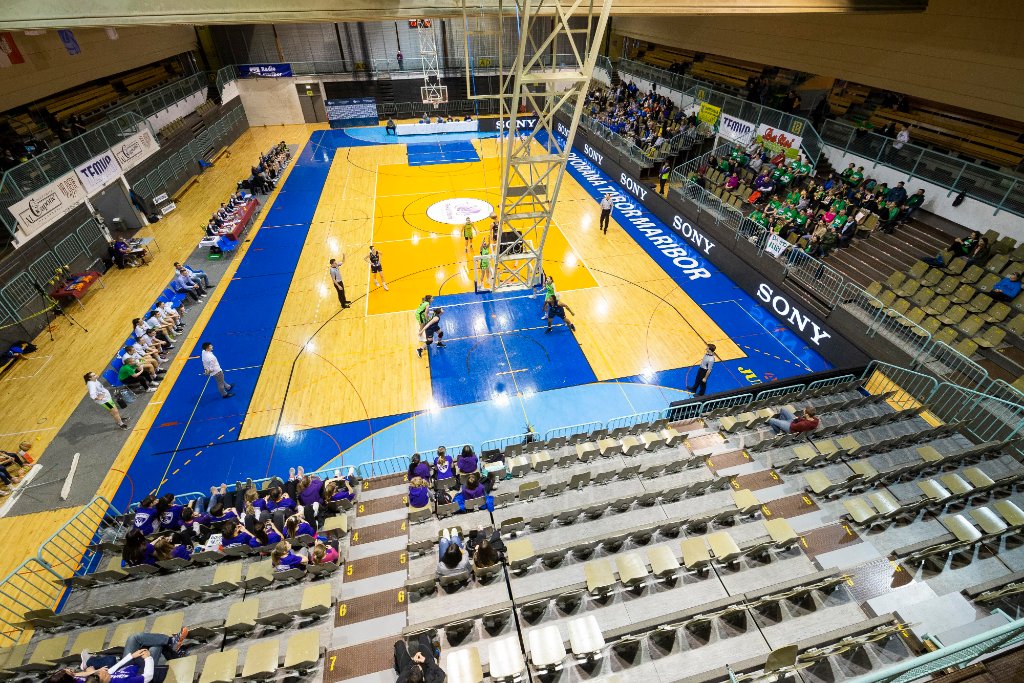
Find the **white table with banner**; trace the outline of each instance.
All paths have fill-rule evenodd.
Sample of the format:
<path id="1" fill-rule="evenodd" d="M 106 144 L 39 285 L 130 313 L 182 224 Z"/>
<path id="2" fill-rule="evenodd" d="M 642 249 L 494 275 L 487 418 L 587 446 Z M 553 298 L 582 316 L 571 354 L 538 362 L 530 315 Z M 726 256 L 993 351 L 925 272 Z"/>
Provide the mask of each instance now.
<path id="1" fill-rule="evenodd" d="M 475 120 L 471 121 L 457 121 L 445 123 L 431 123 L 397 124 L 396 129 L 397 135 L 417 135 L 451 133 L 476 132 L 479 130 L 479 122 Z"/>

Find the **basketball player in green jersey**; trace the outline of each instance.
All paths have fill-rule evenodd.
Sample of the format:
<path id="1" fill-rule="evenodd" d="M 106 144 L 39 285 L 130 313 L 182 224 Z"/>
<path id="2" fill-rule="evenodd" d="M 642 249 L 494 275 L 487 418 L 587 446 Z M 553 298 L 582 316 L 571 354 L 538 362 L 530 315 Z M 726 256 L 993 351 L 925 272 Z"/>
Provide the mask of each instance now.
<path id="1" fill-rule="evenodd" d="M 472 252 L 472 243 L 474 235 L 474 227 L 470 217 L 467 216 L 463 228 L 463 233 L 465 249 L 465 253 L 468 254 Z"/>
<path id="2" fill-rule="evenodd" d="M 418 334 L 418 342 L 425 342 L 425 338 L 423 335 L 423 330 L 425 325 L 432 316 L 430 309 L 430 304 L 432 300 L 432 295 L 426 294 L 415 311 L 415 316 L 417 324 Z M 417 346 L 417 354 L 421 357 L 426 347 L 425 343 L 423 347 Z"/>

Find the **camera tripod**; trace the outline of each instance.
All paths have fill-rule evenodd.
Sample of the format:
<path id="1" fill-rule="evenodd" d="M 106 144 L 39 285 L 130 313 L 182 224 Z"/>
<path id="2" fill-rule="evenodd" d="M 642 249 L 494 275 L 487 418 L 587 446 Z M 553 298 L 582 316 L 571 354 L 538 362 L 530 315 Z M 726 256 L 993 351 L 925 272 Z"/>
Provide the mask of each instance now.
<path id="1" fill-rule="evenodd" d="M 90 331 L 72 316 L 61 308 L 59 302 L 49 295 L 43 287 L 37 282 L 33 282 L 33 286 L 41 297 L 43 304 L 43 313 L 46 323 L 46 328 L 49 334 L 50 342 L 54 341 L 54 338 L 51 319 L 55 322 L 58 317 L 63 317 L 67 319 L 72 327 L 77 326 L 85 332 Z"/>

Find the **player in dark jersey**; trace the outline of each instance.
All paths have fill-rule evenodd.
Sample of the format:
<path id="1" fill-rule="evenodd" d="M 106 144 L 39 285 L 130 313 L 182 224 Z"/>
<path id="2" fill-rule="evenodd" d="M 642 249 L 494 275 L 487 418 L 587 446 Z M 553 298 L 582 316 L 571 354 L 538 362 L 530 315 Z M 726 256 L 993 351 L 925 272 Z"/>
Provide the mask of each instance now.
<path id="1" fill-rule="evenodd" d="M 575 331 L 575 325 L 566 318 L 566 312 L 574 316 L 572 309 L 561 301 L 554 294 L 546 303 L 546 314 L 547 326 L 545 333 L 551 332 L 552 328 L 552 323 L 555 317 L 561 318 L 566 324 L 572 333 Z"/>
<path id="2" fill-rule="evenodd" d="M 443 340 L 443 332 L 440 327 L 440 318 L 443 313 L 443 309 L 439 307 L 432 310 L 432 314 L 422 326 L 420 330 L 423 334 L 425 338 L 425 348 L 429 349 L 435 335 L 437 336 L 437 344 L 438 348 L 443 348 L 446 346 Z"/>
<path id="3" fill-rule="evenodd" d="M 372 243 L 369 248 L 369 254 L 363 259 L 370 264 L 372 278 L 378 287 L 383 287 L 384 291 L 388 291 L 388 287 L 383 275 L 383 270 L 380 252 L 374 248 Z"/>

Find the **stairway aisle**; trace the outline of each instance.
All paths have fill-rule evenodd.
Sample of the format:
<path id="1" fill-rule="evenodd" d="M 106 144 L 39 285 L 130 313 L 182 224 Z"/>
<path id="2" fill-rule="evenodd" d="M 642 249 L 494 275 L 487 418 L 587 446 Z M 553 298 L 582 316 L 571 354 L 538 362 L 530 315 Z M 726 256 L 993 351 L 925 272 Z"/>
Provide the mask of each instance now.
<path id="1" fill-rule="evenodd" d="M 407 510 L 407 489 L 404 472 L 363 481 L 356 504 L 356 520 L 350 535 L 350 543 L 329 651 L 325 661 L 323 682 L 356 681 L 360 683 L 392 683 L 396 677 L 393 668 L 393 646 L 407 624 L 407 598 L 406 594 L 408 529 Z"/>

